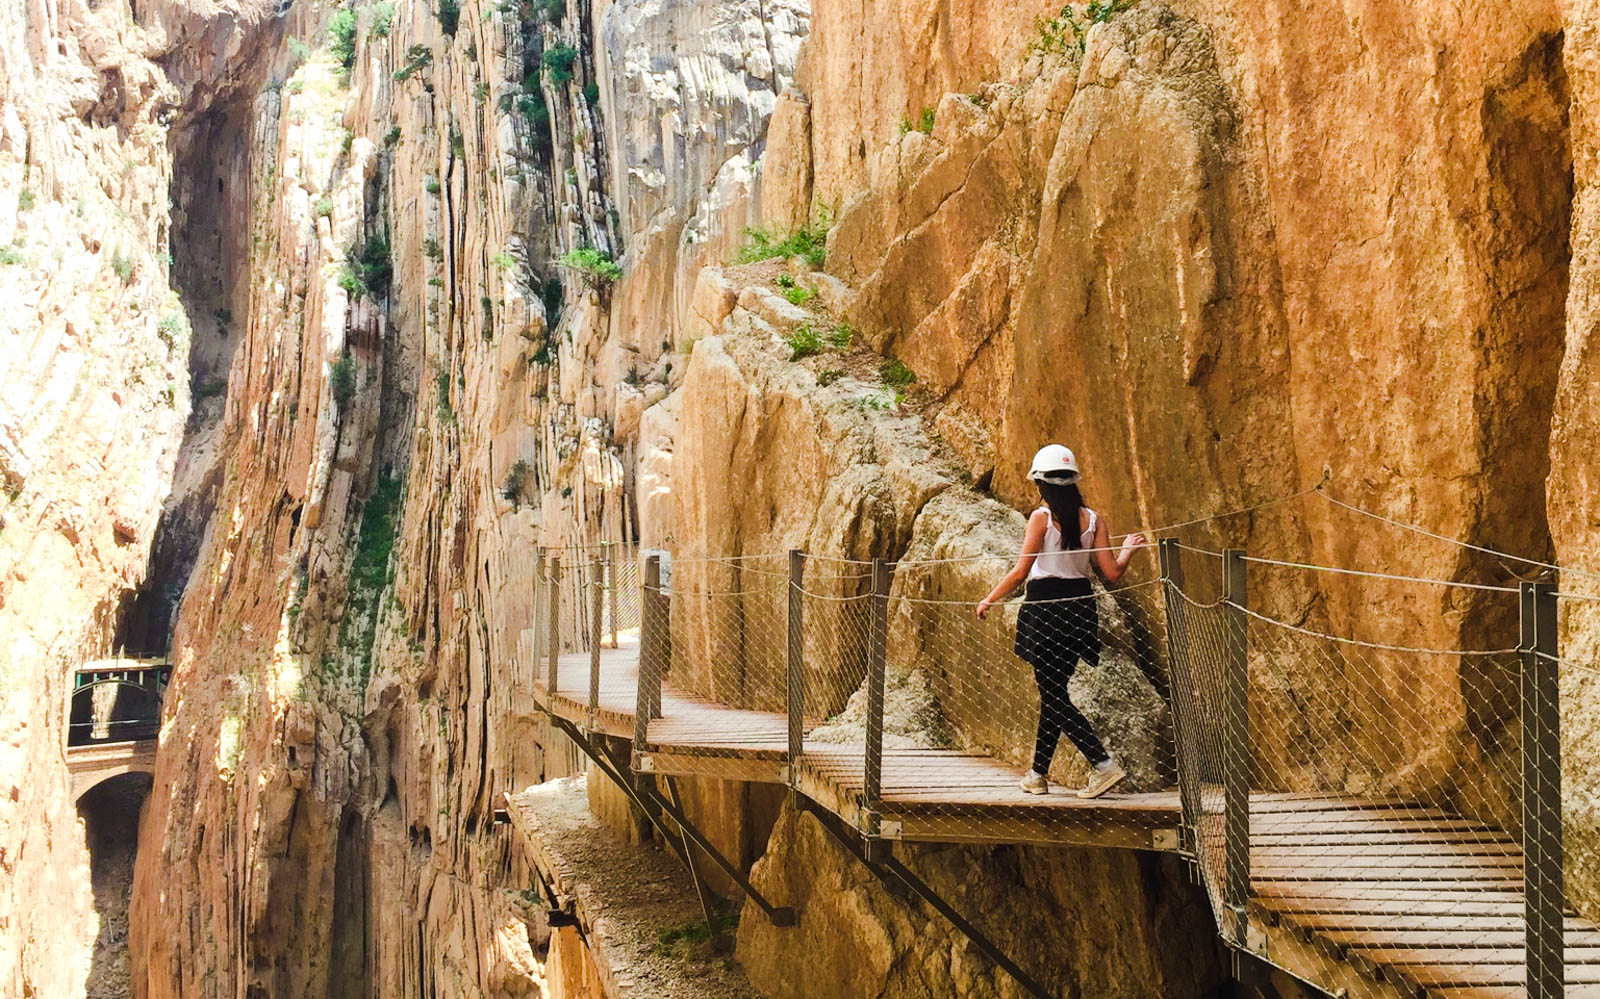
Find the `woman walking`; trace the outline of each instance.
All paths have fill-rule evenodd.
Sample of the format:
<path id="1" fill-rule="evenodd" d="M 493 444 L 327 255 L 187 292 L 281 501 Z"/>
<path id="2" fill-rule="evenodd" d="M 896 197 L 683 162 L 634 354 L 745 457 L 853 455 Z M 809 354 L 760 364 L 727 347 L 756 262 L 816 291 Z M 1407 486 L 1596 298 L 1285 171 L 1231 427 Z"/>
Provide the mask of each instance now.
<path id="1" fill-rule="evenodd" d="M 1036 452 L 1029 475 L 1038 488 L 1043 503 L 1029 518 L 1019 562 L 975 609 L 979 619 L 1026 581 L 1024 600 L 1018 616 L 1015 652 L 1033 667 L 1041 703 L 1032 768 L 1020 781 L 1021 790 L 1035 794 L 1049 793 L 1046 776 L 1060 736 L 1064 733 L 1093 766 L 1087 785 L 1076 793 L 1083 798 L 1099 797 L 1126 775 L 1100 741 L 1086 717 L 1071 703 L 1068 685 L 1079 660 L 1097 666 L 1100 652 L 1098 613 L 1091 585 L 1091 554 L 1108 584 L 1120 581 L 1133 555 L 1145 540 L 1141 534 L 1131 534 L 1113 555 L 1106 520 L 1084 505 L 1078 485 L 1080 474 L 1074 454 L 1064 446 L 1053 443 Z"/>

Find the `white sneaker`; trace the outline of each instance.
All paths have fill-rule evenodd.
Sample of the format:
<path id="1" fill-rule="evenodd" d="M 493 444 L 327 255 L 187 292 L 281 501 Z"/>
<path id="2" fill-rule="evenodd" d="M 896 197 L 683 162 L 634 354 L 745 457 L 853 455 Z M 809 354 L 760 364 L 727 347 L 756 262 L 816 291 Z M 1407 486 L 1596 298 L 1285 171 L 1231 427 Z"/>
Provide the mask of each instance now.
<path id="1" fill-rule="evenodd" d="M 1030 770 L 1021 779 L 1019 786 L 1022 791 L 1031 794 L 1042 795 L 1048 793 L 1048 782 L 1044 776 Z"/>
<path id="2" fill-rule="evenodd" d="M 1126 772 L 1121 765 L 1113 761 L 1110 767 L 1104 770 L 1098 769 L 1092 769 L 1087 785 L 1076 793 L 1081 798 L 1090 799 L 1098 797 L 1103 794 L 1119 782 L 1126 776 Z"/>

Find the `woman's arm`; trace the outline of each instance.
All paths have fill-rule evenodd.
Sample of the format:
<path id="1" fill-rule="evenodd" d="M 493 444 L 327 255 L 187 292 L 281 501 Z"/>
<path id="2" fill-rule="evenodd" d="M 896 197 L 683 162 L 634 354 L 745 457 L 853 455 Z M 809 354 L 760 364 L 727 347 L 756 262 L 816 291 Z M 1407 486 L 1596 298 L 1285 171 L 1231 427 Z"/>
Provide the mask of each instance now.
<path id="1" fill-rule="evenodd" d="M 1050 515 L 1046 510 L 1035 510 L 1027 524 L 1022 553 L 1014 567 L 977 606 L 976 613 L 979 618 L 983 618 L 991 606 L 1004 600 L 1020 585 L 1025 581 L 1042 546 Z"/>
<path id="2" fill-rule="evenodd" d="M 1130 534 L 1125 540 L 1120 550 L 1113 554 L 1110 549 L 1110 532 L 1104 517 L 1098 517 L 1093 544 L 1096 561 L 1107 583 L 1114 584 L 1122 578 L 1136 550 L 1146 542 L 1144 536 L 1138 533 Z"/>

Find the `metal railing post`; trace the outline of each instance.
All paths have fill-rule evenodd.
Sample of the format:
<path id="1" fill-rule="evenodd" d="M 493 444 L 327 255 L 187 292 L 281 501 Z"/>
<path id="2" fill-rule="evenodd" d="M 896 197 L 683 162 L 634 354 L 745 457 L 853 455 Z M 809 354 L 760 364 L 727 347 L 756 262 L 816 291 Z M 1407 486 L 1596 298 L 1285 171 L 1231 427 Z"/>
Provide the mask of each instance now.
<path id="1" fill-rule="evenodd" d="M 670 638 L 666 599 L 661 590 L 661 568 L 659 555 L 650 555 L 645 564 L 642 591 L 639 675 L 637 684 L 634 739 L 635 769 L 640 769 L 639 757 L 647 748 L 649 722 L 661 714 L 661 690 L 664 674 L 670 661 Z"/>
<path id="2" fill-rule="evenodd" d="M 543 545 L 536 547 L 536 559 L 534 573 L 534 589 L 532 609 L 532 635 L 528 651 L 532 661 L 528 664 L 526 678 L 530 685 L 537 681 L 539 660 L 543 646 L 544 623 L 541 619 L 546 588 L 545 576 L 546 568 L 546 551 Z"/>
<path id="3" fill-rule="evenodd" d="M 803 672 L 803 604 L 802 593 L 804 562 L 804 554 L 797 549 L 789 552 L 789 577 L 786 640 L 788 767 L 788 783 L 793 787 L 797 778 L 796 769 L 803 752 L 804 679 Z"/>
<path id="4" fill-rule="evenodd" d="M 1227 548 L 1224 553 L 1224 599 L 1227 612 L 1227 643 L 1223 743 L 1225 799 L 1224 843 L 1225 865 L 1223 900 L 1233 924 L 1225 929 L 1235 946 L 1246 947 L 1250 888 L 1250 751 L 1248 671 L 1247 594 L 1245 551 Z"/>
<path id="5" fill-rule="evenodd" d="M 1526 996 L 1530 999 L 1560 999 L 1564 992 L 1564 916 L 1566 904 L 1563 873 L 1564 855 L 1561 802 L 1560 731 L 1556 588 L 1553 583 L 1524 581 L 1520 584 L 1521 658 L 1522 829 L 1524 897 Z"/>
<path id="6" fill-rule="evenodd" d="M 547 598 L 549 602 L 548 611 L 548 620 L 547 705 L 553 712 L 553 701 L 558 688 L 560 648 L 559 631 L 561 566 L 559 554 L 552 554 L 548 568 Z"/>
<path id="7" fill-rule="evenodd" d="M 884 559 L 874 559 L 872 567 L 872 596 L 867 681 L 867 720 L 863 796 L 868 858 L 874 862 L 880 862 L 888 857 L 887 844 L 878 838 L 881 831 L 882 757 L 885 698 L 888 601 L 891 575 L 889 565 Z"/>
<path id="8" fill-rule="evenodd" d="M 618 565 L 616 545 L 608 542 L 606 546 L 606 567 L 608 584 L 607 589 L 609 603 L 611 648 L 615 649 L 619 648 L 618 595 Z"/>
<path id="9" fill-rule="evenodd" d="M 1193 720 L 1196 707 L 1188 631 L 1183 593 L 1184 577 L 1181 549 L 1175 537 L 1159 541 L 1159 553 L 1166 619 L 1166 639 L 1177 773 L 1182 811 L 1182 849 L 1198 859 L 1198 826 L 1201 809 L 1200 787 L 1194 739 L 1198 729 Z"/>
<path id="10" fill-rule="evenodd" d="M 599 692 L 601 673 L 602 618 L 604 597 L 604 566 L 601 561 L 597 560 L 590 563 L 590 642 L 590 669 L 587 723 L 590 731 L 594 731 L 599 705 Z"/>

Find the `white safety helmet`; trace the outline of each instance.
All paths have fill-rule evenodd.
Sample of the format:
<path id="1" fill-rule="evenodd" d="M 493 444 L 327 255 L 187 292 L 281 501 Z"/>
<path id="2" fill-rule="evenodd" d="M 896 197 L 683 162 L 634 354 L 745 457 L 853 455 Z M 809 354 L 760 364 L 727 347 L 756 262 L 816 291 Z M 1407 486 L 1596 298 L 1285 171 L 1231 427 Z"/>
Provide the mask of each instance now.
<path id="1" fill-rule="evenodd" d="M 1054 484 L 1065 485 L 1076 483 L 1080 477 L 1079 465 L 1072 451 L 1060 444 L 1050 444 L 1040 449 L 1034 457 L 1028 477 L 1035 481 L 1042 481 Z"/>

